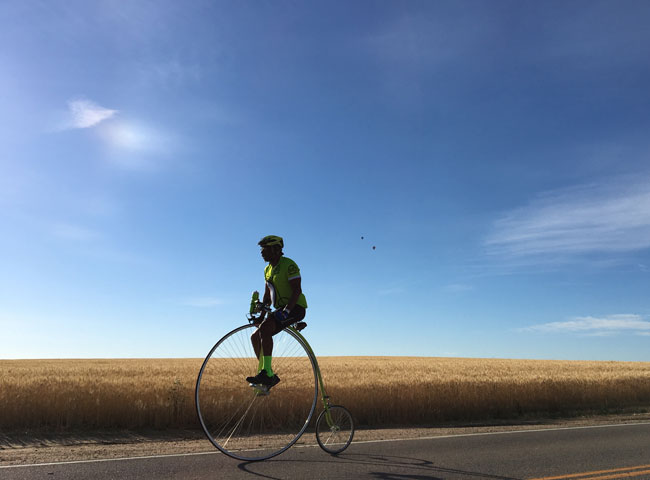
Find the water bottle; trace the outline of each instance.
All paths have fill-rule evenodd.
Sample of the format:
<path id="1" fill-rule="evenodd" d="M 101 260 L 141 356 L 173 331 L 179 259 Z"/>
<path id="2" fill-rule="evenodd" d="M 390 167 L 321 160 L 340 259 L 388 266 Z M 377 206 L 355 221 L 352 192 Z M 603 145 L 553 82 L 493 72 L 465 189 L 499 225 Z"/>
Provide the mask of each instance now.
<path id="1" fill-rule="evenodd" d="M 259 293 L 258 291 L 254 291 L 252 295 L 252 297 L 250 305 L 250 312 L 249 312 L 251 315 L 257 312 L 258 309 Z"/>

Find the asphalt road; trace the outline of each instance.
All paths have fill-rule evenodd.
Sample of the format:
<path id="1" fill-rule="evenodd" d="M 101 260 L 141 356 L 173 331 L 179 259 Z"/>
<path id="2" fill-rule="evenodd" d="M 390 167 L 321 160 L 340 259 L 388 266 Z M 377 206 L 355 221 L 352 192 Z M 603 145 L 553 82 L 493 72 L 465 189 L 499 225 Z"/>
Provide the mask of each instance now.
<path id="1" fill-rule="evenodd" d="M 218 453 L 168 456 L 11 467 L 0 467 L 0 480 L 35 479 L 97 480 L 114 479 L 272 479 L 372 479 L 395 480 L 473 479 L 533 479 L 606 480 L 618 478 L 650 479 L 650 423 L 637 424 L 465 435 L 423 439 L 353 443 L 347 451 L 337 457 L 330 456 L 316 447 L 293 448 L 275 459 L 254 463 L 242 463 Z"/>

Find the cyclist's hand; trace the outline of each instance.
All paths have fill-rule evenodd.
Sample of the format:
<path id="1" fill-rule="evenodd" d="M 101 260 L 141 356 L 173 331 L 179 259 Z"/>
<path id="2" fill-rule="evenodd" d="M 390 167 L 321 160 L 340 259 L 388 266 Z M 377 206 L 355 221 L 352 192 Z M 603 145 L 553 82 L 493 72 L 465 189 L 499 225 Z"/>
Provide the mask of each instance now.
<path id="1" fill-rule="evenodd" d="M 264 313 L 263 313 L 258 317 L 253 317 L 253 324 L 257 326 L 259 326 L 265 319 L 266 314 Z"/>

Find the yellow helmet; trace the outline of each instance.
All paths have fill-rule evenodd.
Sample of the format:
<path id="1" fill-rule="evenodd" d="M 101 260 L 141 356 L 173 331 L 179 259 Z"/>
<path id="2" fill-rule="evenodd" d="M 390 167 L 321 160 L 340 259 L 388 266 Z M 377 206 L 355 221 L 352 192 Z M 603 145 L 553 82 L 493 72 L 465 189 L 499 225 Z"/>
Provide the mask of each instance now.
<path id="1" fill-rule="evenodd" d="M 284 245 L 282 237 L 277 236 L 273 235 L 269 235 L 264 237 L 258 242 L 259 246 L 263 248 L 269 246 L 279 245 L 282 249 Z"/>

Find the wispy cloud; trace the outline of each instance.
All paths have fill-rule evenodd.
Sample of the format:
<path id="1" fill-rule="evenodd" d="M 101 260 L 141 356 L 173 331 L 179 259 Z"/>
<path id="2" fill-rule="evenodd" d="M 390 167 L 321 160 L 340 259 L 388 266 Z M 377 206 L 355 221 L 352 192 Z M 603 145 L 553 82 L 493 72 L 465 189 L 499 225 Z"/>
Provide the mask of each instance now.
<path id="1" fill-rule="evenodd" d="M 102 141 L 106 149 L 106 157 L 112 166 L 125 170 L 136 171 L 157 171 L 174 161 L 174 153 L 177 153 L 182 144 L 180 137 L 173 132 L 141 121 L 121 119 L 108 122 L 97 127 L 98 138 Z"/>
<path id="2" fill-rule="evenodd" d="M 117 121 L 103 126 L 99 129 L 99 133 L 102 139 L 110 146 L 114 148 L 129 151 L 145 153 L 150 152 L 163 152 L 166 148 L 170 148 L 172 141 L 171 135 L 166 135 L 148 125 L 139 122 L 129 121 Z"/>
<path id="3" fill-rule="evenodd" d="M 650 335 L 650 321 L 644 320 L 642 316 L 634 314 L 618 314 L 604 317 L 576 317 L 563 322 L 554 322 L 531 326 L 518 330 L 524 332 L 559 333 L 568 333 L 581 334 L 593 336 L 604 336 L 615 335 L 623 333 L 630 333 L 636 335 Z"/>
<path id="4" fill-rule="evenodd" d="M 72 129 L 86 129 L 93 128 L 96 132 L 98 137 L 104 144 L 110 152 L 110 160 L 118 167 L 130 169 L 150 169 L 153 165 L 159 163 L 144 155 L 159 157 L 170 152 L 178 143 L 175 135 L 143 122 L 127 118 L 113 119 L 119 110 L 105 108 L 88 99 L 76 99 L 68 102 L 68 120 L 64 123 L 63 130 Z"/>
<path id="5" fill-rule="evenodd" d="M 565 260 L 580 255 L 598 253 L 617 253 L 635 251 L 650 248 L 650 179 L 646 176 L 640 178 L 619 178 L 608 183 L 587 185 L 546 193 L 535 198 L 527 205 L 507 213 L 493 224 L 492 231 L 484 243 L 489 254 L 512 259 Z"/>
<path id="6" fill-rule="evenodd" d="M 118 110 L 109 109 L 101 106 L 88 99 L 76 99 L 68 102 L 70 119 L 67 125 L 68 128 L 76 128 L 81 129 L 93 127 L 117 114 Z"/>

